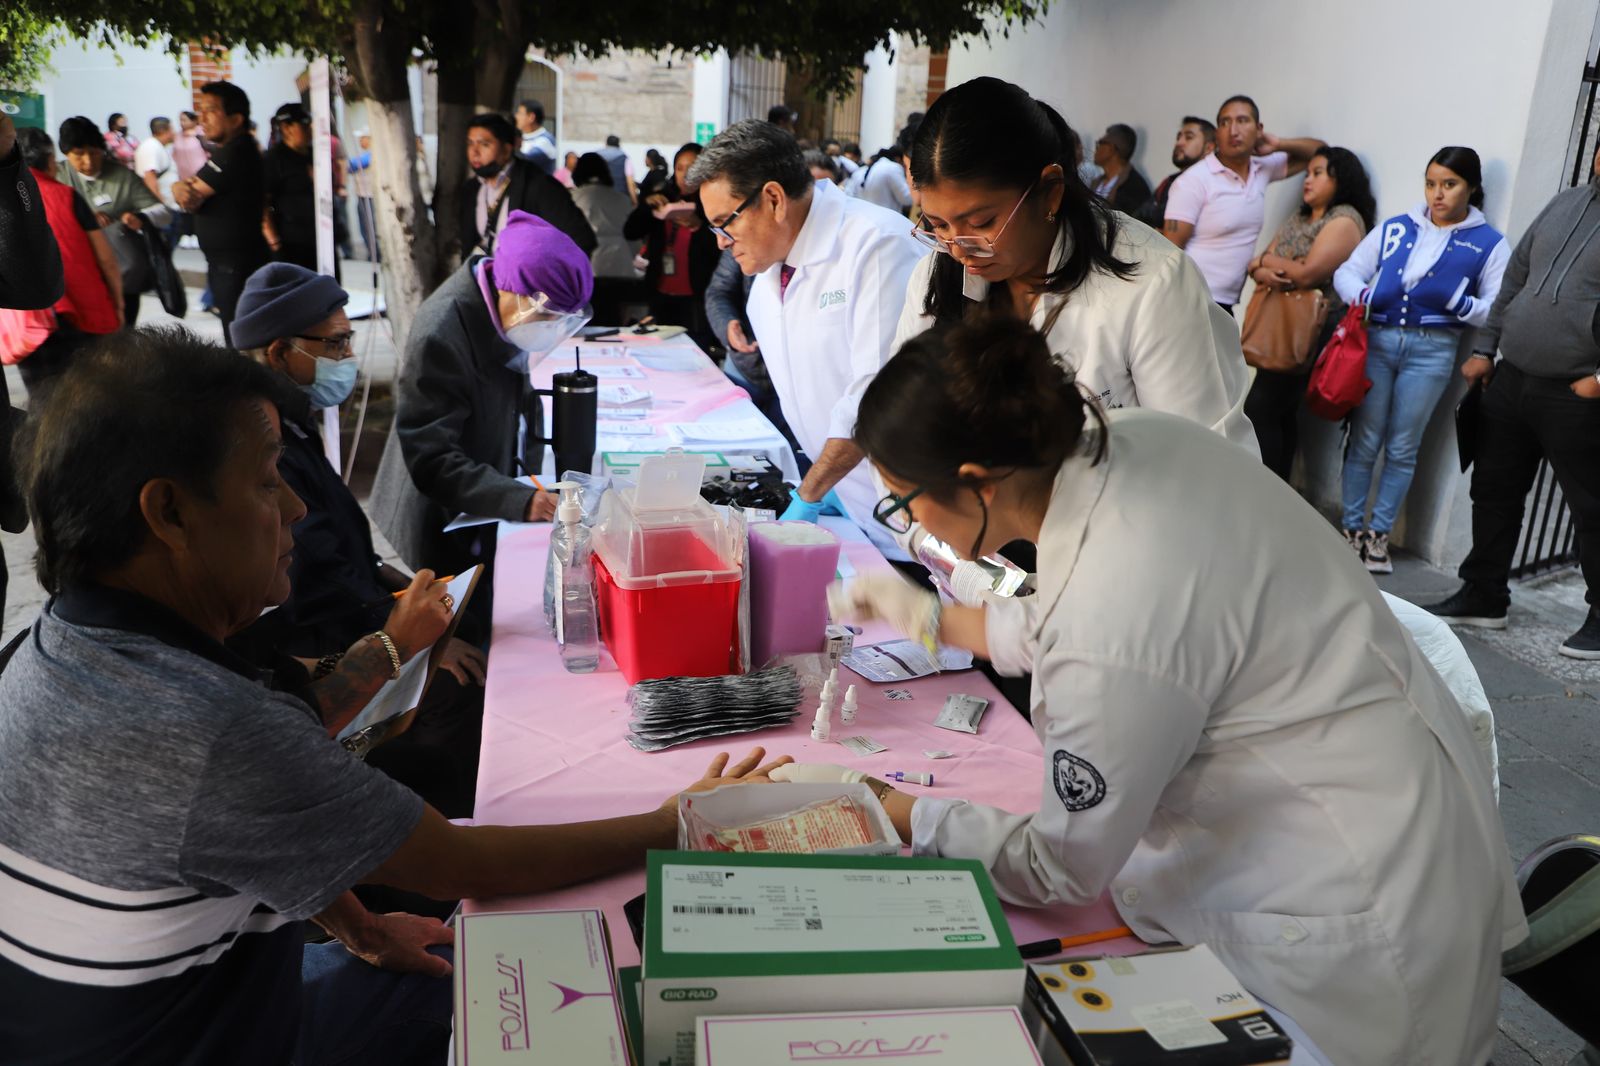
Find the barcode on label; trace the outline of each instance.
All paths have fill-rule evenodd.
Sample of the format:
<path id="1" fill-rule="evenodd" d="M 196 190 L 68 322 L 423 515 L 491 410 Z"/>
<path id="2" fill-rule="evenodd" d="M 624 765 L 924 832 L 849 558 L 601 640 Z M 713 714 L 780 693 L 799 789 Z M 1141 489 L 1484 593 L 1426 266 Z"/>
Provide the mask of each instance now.
<path id="1" fill-rule="evenodd" d="M 743 906 L 709 905 L 672 905 L 673 914 L 712 915 L 752 915 L 756 913 L 755 908 Z"/>

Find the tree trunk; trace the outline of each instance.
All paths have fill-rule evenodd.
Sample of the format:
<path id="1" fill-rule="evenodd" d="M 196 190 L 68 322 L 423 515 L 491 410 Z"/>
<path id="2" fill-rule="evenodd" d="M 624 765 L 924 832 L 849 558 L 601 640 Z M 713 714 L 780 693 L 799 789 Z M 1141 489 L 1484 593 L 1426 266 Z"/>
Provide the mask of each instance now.
<path id="1" fill-rule="evenodd" d="M 511 114 L 515 89 L 526 61 L 529 39 L 522 5 L 516 0 L 476 0 L 477 18 L 474 29 L 476 85 L 476 100 L 480 109 Z"/>
<path id="2" fill-rule="evenodd" d="M 458 223 L 463 185 L 469 175 L 465 154 L 466 126 L 473 112 L 473 77 L 470 65 L 448 67 L 441 62 L 438 71 L 438 164 L 433 207 L 434 211 L 436 259 L 440 274 L 447 274 L 459 264 L 466 250 L 461 248 Z"/>
<path id="3" fill-rule="evenodd" d="M 407 33 L 399 30 L 400 16 L 383 0 L 357 0 L 352 19 L 354 72 L 369 102 L 376 218 L 384 283 L 384 296 L 397 350 L 403 354 L 409 329 L 418 307 L 437 283 L 434 238 L 416 169 L 417 138 L 407 77 L 411 58 Z M 385 33 L 385 20 L 394 25 Z"/>

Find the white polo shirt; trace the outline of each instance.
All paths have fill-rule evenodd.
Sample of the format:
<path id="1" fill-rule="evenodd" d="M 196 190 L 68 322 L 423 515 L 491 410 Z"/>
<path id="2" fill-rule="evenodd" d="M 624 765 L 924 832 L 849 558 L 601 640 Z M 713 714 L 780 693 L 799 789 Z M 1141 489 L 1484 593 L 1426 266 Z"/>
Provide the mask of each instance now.
<path id="1" fill-rule="evenodd" d="M 1267 185 L 1288 176 L 1288 156 L 1284 151 L 1251 158 L 1248 179 L 1242 179 L 1211 154 L 1176 177 L 1170 188 L 1165 218 L 1194 225 L 1194 233 L 1185 249 L 1203 273 L 1216 303 L 1236 305 L 1264 222 L 1264 202 Z"/>

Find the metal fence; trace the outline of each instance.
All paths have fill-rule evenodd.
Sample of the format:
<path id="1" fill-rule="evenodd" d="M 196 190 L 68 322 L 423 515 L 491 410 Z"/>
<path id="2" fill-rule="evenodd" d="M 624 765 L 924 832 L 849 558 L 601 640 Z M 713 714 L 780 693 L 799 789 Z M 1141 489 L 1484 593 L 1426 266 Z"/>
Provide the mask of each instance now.
<path id="1" fill-rule="evenodd" d="M 1575 526 L 1553 472 L 1546 461 L 1541 459 L 1527 503 L 1521 543 L 1511 572 L 1513 577 L 1527 577 L 1577 562 Z M 1600 55 L 1586 63 L 1575 118 L 1568 186 L 1573 187 L 1588 181 L 1592 174 L 1595 151 L 1600 142 L 1600 116 L 1596 109 L 1600 99 Z"/>
<path id="2" fill-rule="evenodd" d="M 765 119 L 773 106 L 788 103 L 801 113 L 800 134 L 818 142 L 829 137 L 842 141 L 860 141 L 862 71 L 855 72 L 853 88 L 844 95 L 831 95 L 823 102 L 808 96 L 808 78 L 803 70 L 792 68 L 783 60 L 742 53 L 732 56 L 729 79 L 727 119 L 729 125 L 745 119 Z"/>
<path id="3" fill-rule="evenodd" d="M 771 107 L 784 103 L 787 68 L 783 60 L 766 58 L 758 55 L 741 53 L 733 56 L 730 65 L 727 120 L 729 125 L 747 119 L 765 119 Z"/>

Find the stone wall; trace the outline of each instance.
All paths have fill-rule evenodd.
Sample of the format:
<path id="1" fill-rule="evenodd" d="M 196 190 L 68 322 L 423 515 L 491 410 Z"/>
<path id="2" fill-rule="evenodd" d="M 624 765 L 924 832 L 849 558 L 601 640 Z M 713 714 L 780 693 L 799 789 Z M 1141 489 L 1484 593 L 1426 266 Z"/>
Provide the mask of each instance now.
<path id="1" fill-rule="evenodd" d="M 926 112 L 931 50 L 927 45 L 912 46 L 906 35 L 901 35 L 898 40 L 895 69 L 896 75 L 895 130 L 901 129 L 912 112 Z"/>
<path id="2" fill-rule="evenodd" d="M 564 88 L 562 141 L 600 142 L 613 133 L 625 142 L 671 145 L 693 138 L 693 59 L 672 53 L 621 52 L 597 58 L 551 57 L 563 73 Z"/>

